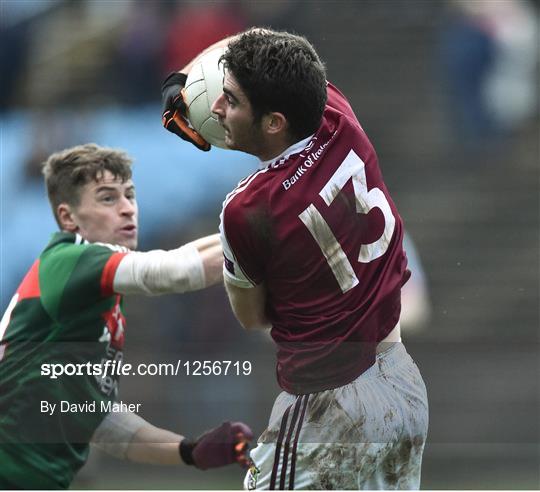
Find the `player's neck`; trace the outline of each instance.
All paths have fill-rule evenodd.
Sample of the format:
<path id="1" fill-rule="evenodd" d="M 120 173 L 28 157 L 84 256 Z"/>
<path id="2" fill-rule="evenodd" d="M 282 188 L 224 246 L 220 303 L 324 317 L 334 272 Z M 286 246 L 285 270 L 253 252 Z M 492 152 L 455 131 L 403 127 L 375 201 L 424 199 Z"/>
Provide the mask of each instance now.
<path id="1" fill-rule="evenodd" d="M 284 152 L 288 147 L 288 145 L 286 146 L 276 146 L 275 148 L 269 149 L 265 149 L 264 152 L 258 153 L 260 154 L 256 156 L 263 162 L 265 162 L 270 161 L 276 158 Z"/>
<path id="2" fill-rule="evenodd" d="M 278 157 L 290 147 L 294 142 L 290 142 L 284 135 L 282 136 L 280 135 L 273 138 L 267 138 L 259 152 L 257 156 L 262 162 L 270 161 Z"/>
<path id="3" fill-rule="evenodd" d="M 264 159 L 262 153 L 256 156 L 261 160 L 261 167 L 265 167 L 282 157 L 286 157 L 292 154 L 300 151 L 306 146 L 313 135 L 310 135 L 304 139 L 297 142 L 292 143 L 288 142 L 287 143 L 283 142 L 280 146 L 276 145 L 273 152 L 268 151 L 263 154 L 269 156 Z M 269 148 L 265 149 L 268 150 Z"/>

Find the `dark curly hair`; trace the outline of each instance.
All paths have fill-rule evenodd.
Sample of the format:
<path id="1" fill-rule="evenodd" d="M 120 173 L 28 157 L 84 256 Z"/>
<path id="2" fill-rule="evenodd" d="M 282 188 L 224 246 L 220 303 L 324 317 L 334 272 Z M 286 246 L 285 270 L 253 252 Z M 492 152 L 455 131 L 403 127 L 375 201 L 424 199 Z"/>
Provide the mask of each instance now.
<path id="1" fill-rule="evenodd" d="M 267 29 L 251 29 L 236 37 L 229 43 L 228 49 L 221 58 L 226 69 L 230 71 L 251 103 L 256 121 L 260 121 L 261 117 L 270 112 L 280 112 L 287 118 L 291 142 L 300 140 L 315 132 L 320 124 L 327 97 L 325 68 L 314 48 L 304 37 L 286 32 L 280 32 Z"/>

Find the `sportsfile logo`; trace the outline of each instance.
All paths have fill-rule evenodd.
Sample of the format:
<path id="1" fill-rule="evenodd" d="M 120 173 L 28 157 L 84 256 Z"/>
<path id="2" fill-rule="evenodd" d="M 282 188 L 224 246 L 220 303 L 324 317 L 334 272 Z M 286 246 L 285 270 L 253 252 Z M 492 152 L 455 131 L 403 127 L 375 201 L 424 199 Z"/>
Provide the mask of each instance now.
<path id="1" fill-rule="evenodd" d="M 133 376 L 249 376 L 253 369 L 252 362 L 248 360 L 178 360 L 174 363 L 140 363 L 136 365 L 125 363 L 120 359 L 116 360 L 103 359 L 101 363 L 45 363 L 41 364 L 41 375 L 53 379 L 66 376 L 95 376 L 99 381 L 108 377 Z"/>
<path id="2" fill-rule="evenodd" d="M 328 141 L 320 145 L 317 150 L 308 154 L 303 163 L 299 165 L 295 172 L 289 179 L 285 179 L 282 183 L 285 190 L 287 190 L 298 181 L 317 161 L 320 157 L 323 151 L 329 144 L 335 136 L 336 132 L 334 132 Z M 308 153 L 313 144 L 313 140 L 304 150 L 304 153 L 307 149 Z M 300 154 L 301 157 L 306 157 L 302 154 Z"/>

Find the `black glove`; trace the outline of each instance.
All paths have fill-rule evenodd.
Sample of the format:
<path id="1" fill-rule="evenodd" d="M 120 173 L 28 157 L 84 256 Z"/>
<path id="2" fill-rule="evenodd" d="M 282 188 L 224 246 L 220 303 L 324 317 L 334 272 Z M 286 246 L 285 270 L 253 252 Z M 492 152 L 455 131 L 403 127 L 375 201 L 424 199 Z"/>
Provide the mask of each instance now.
<path id="1" fill-rule="evenodd" d="M 201 150 L 206 151 L 210 150 L 211 146 L 202 136 L 191 127 L 187 117 L 187 107 L 184 100 L 183 89 L 187 79 L 187 75 L 177 72 L 173 72 L 164 81 L 162 87 L 162 125 L 169 131 L 177 135 L 184 140 L 191 143 Z"/>
<path id="2" fill-rule="evenodd" d="M 180 441 L 179 450 L 182 459 L 186 464 L 194 466 L 202 470 L 219 467 L 234 463 L 238 463 L 243 467 L 247 467 L 248 463 L 248 442 L 253 438 L 253 434 L 249 426 L 241 422 L 231 422 L 227 421 L 217 427 L 206 432 L 194 441 L 187 439 Z"/>

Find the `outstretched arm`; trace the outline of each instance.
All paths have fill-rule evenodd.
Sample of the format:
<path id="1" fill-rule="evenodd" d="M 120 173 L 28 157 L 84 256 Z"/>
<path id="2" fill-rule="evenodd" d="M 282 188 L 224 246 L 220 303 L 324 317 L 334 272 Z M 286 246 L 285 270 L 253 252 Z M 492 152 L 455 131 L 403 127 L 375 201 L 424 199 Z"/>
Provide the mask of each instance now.
<path id="1" fill-rule="evenodd" d="M 197 290 L 217 284 L 222 278 L 222 251 L 218 233 L 189 243 L 177 249 L 168 251 L 156 250 L 145 252 L 130 252 L 121 260 L 115 273 L 113 285 L 114 291 L 120 294 L 136 294 L 155 295 L 171 293 L 179 293 Z"/>
<path id="2" fill-rule="evenodd" d="M 223 270 L 223 254 L 219 234 L 216 234 L 204 237 L 196 240 L 190 243 L 197 248 L 203 263 L 206 286 L 214 285 L 222 281 L 223 277 L 222 268 Z"/>
<path id="3" fill-rule="evenodd" d="M 164 465 L 178 465 L 182 464 L 193 465 L 198 468 L 205 469 L 223 466 L 237 462 L 243 466 L 247 463 L 247 451 L 248 443 L 253 437 L 251 429 L 246 425 L 240 422 L 225 422 L 220 426 L 210 430 L 195 440 L 188 439 L 183 436 L 155 426 L 133 413 L 109 413 L 96 430 L 92 438 L 92 444 L 99 449 L 118 458 L 142 463 Z"/>

